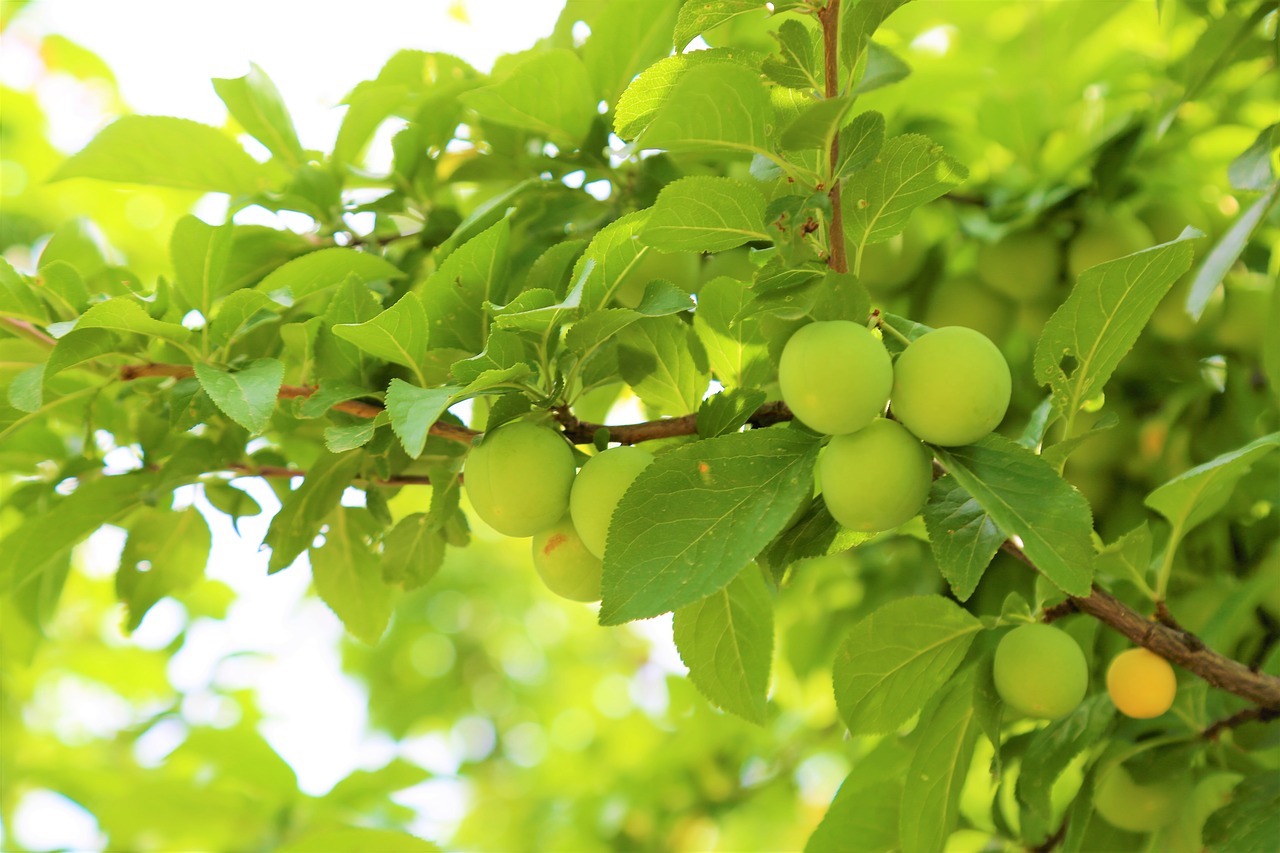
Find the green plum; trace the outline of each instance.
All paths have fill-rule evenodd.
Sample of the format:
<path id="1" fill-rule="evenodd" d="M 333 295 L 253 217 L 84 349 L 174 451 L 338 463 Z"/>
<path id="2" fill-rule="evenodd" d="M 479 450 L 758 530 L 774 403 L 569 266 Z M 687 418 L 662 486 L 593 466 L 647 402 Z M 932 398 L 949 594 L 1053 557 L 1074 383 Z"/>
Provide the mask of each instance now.
<path id="1" fill-rule="evenodd" d="M 1029 229 L 1011 232 L 996 242 L 979 245 L 975 269 L 982 280 L 997 292 L 1021 302 L 1033 301 L 1047 296 L 1057 283 L 1062 272 L 1058 241 L 1045 232 Z"/>
<path id="2" fill-rule="evenodd" d="M 823 486 L 822 498 L 834 519 L 847 529 L 863 532 L 877 532 L 897 527 L 914 517 L 924 506 L 932 480 L 931 457 L 919 440 L 898 423 L 880 417 L 858 432 L 834 436 L 820 457 L 817 470 Z"/>
<path id="3" fill-rule="evenodd" d="M 863 249 L 859 264 L 859 278 L 873 295 L 881 295 L 899 290 L 919 274 L 924 264 L 928 248 L 928 237 L 923 223 L 917 218 L 912 218 L 903 232 L 885 241 L 866 245 Z"/>
<path id="4" fill-rule="evenodd" d="M 1103 818 L 1117 828 L 1133 832 L 1146 833 L 1158 830 L 1172 823 L 1185 806 L 1189 790 L 1185 780 L 1177 779 L 1146 785 L 1138 784 L 1121 764 L 1117 764 L 1101 770 L 1093 795 L 1094 807 Z"/>
<path id="5" fill-rule="evenodd" d="M 654 459 L 653 455 L 642 449 L 629 445 L 606 450 L 591 458 L 581 469 L 574 481 L 569 501 L 569 506 L 574 526 L 587 550 L 598 558 L 603 558 L 611 519 L 619 501 L 635 479 Z"/>
<path id="6" fill-rule="evenodd" d="M 1215 337 L 1222 346 L 1237 352 L 1258 352 L 1269 331 L 1275 323 L 1280 322 L 1280 302 L 1272 298 L 1274 282 L 1263 273 L 1245 273 L 1230 274 L 1225 282 L 1225 304 L 1221 320 L 1215 331 Z"/>
<path id="7" fill-rule="evenodd" d="M 546 586 L 555 594 L 570 600 L 582 602 L 593 602 L 601 599 L 602 560 L 588 550 L 574 526 L 570 516 L 566 515 L 555 525 L 534 535 L 532 539 L 532 557 L 535 568 Z"/>
<path id="8" fill-rule="evenodd" d="M 943 281 L 933 290 L 923 322 L 931 327 L 954 326 L 964 326 L 973 329 L 994 340 L 1003 340 L 1009 331 L 1014 318 L 1014 307 L 1006 297 L 994 292 L 975 278 L 966 276 Z"/>
<path id="9" fill-rule="evenodd" d="M 1001 639 L 994 657 L 993 674 L 997 691 L 1006 705 L 1021 715 L 1041 719 L 1059 719 L 1071 713 L 1083 699 L 1088 685 L 1088 670 L 1085 656 L 1076 641 L 1067 633 L 1051 626 L 1037 623 L 1022 625 L 1012 630 Z"/>
<path id="10" fill-rule="evenodd" d="M 854 432 L 864 427 L 885 410 L 893 380 L 892 361 L 882 343 L 864 326 L 848 321 L 836 320 L 810 323 L 796 331 L 784 346 L 779 364 L 778 379 L 783 399 L 796 417 L 818 432 L 835 435 Z"/>
<path id="11" fill-rule="evenodd" d="M 481 519 L 499 533 L 515 537 L 531 536 L 555 524 L 568 510 L 569 494 L 574 478 L 575 462 L 571 448 L 562 436 L 553 429 L 526 421 L 518 421 L 498 427 L 471 450 L 464 467 L 464 487 L 474 510 Z"/>
<path id="12" fill-rule="evenodd" d="M 1143 223 L 1129 214 L 1099 214 L 1089 218 L 1069 244 L 1067 257 L 1069 274 L 1075 279 L 1086 269 L 1150 247 L 1155 244 L 1155 239 Z"/>
<path id="13" fill-rule="evenodd" d="M 892 412 L 914 435 L 927 442 L 948 447 L 970 444 L 991 432 L 1003 419 L 1011 399 L 1011 373 L 1007 362 L 997 347 L 979 332 L 959 325 L 934 330 L 912 342 L 898 358 L 893 370 Z"/>

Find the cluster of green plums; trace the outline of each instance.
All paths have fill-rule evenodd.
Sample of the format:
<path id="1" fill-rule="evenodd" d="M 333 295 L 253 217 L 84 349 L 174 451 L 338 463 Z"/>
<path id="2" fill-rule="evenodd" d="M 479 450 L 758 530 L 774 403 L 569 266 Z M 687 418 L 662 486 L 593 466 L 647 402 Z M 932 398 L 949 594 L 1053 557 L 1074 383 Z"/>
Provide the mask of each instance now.
<path id="1" fill-rule="evenodd" d="M 917 514 L 925 503 L 932 480 L 931 456 L 924 443 L 945 446 L 969 445 L 991 432 L 1004 418 L 1011 398 L 1011 370 L 998 348 L 979 332 L 958 325 L 936 329 L 911 342 L 895 361 L 877 336 L 863 325 L 847 321 L 818 321 L 798 329 L 784 346 L 779 365 L 779 383 L 783 400 L 802 423 L 832 437 L 819 458 L 817 474 L 828 511 L 841 525 L 854 531 L 877 532 L 897 527 Z M 883 416 L 891 405 L 892 419 Z"/>
<path id="2" fill-rule="evenodd" d="M 497 532 L 513 537 L 532 537 L 533 564 L 550 591 L 573 601 L 592 602 L 601 598 L 602 564 L 611 517 L 624 492 L 654 457 L 648 451 L 624 445 L 598 453 L 578 470 L 574 454 L 564 435 L 553 428 L 529 421 L 517 421 L 492 430 L 469 454 L 464 471 L 464 486 L 475 513 Z"/>

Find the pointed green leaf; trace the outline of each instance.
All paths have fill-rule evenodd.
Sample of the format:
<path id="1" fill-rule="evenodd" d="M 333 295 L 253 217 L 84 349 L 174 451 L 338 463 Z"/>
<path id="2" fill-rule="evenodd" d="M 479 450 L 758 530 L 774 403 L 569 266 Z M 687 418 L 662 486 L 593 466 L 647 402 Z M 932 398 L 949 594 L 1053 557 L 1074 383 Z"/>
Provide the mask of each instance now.
<path id="1" fill-rule="evenodd" d="M 675 610 L 673 624 L 674 642 L 696 688 L 716 706 L 756 723 L 764 722 L 773 646 L 773 602 L 759 570 L 749 564 L 729 585 L 702 600 Z"/>
<path id="2" fill-rule="evenodd" d="M 174 187 L 183 189 L 244 195 L 259 189 L 263 179 L 263 168 L 229 137 L 215 128 L 186 119 L 155 116 L 123 116 L 105 128 L 79 152 L 64 162 L 51 180 L 85 177 L 117 182 Z"/>
<path id="3" fill-rule="evenodd" d="M 424 448 L 429 430 L 451 403 L 453 397 L 460 389 L 456 386 L 447 386 L 436 388 L 421 388 L 398 379 L 393 379 L 387 391 L 386 400 L 387 411 L 390 416 L 392 429 L 400 440 L 407 454 L 412 458 L 420 456 Z"/>
<path id="4" fill-rule="evenodd" d="M 847 2 L 841 7 L 839 28 L 840 44 L 840 64 L 849 70 L 855 67 L 874 33 L 891 14 L 911 0 L 861 0 L 861 2 Z"/>
<path id="5" fill-rule="evenodd" d="M 746 388 L 761 387 L 773 378 L 774 367 L 768 353 L 767 340 L 760 316 L 742 316 L 751 298 L 751 291 L 741 282 L 725 277 L 719 277 L 701 286 L 698 297 L 698 308 L 694 318 L 694 329 L 707 353 L 711 368 L 717 380 L 726 388 Z"/>
<path id="6" fill-rule="evenodd" d="M 1143 328 L 1170 287 L 1190 266 L 1194 250 L 1189 236 L 1096 266 L 1083 272 L 1070 294 L 1047 323 L 1035 348 L 1035 380 L 1052 388 L 1054 410 L 1060 415 L 1071 416 L 1087 401 L 1101 393 L 1117 366 L 1136 342 Z"/>
<path id="7" fill-rule="evenodd" d="M 941 196 L 964 181 L 968 174 L 965 168 L 943 152 L 942 147 L 924 136 L 910 134 L 893 137 L 885 142 L 874 162 L 847 179 L 843 195 L 846 235 L 860 253 L 867 244 L 885 241 L 902 232 L 914 209 Z"/>
<path id="8" fill-rule="evenodd" d="M 786 428 L 754 431 L 698 441 L 659 456 L 636 479 L 615 510 L 606 546 L 600 623 L 607 625 L 651 617 L 699 600 L 726 586 L 788 522 L 812 492 L 812 468 L 818 447 L 814 437 Z"/>
<path id="9" fill-rule="evenodd" d="M 619 372 L 646 404 L 668 414 L 677 415 L 696 410 L 708 387 L 710 376 L 706 354 L 696 336 L 691 325 L 674 316 L 645 318 L 629 326 L 617 335 Z"/>
<path id="10" fill-rule="evenodd" d="M 640 144 L 645 148 L 659 148 L 677 152 L 723 150 L 751 153 L 767 151 L 766 125 L 772 120 L 772 107 L 768 91 L 756 71 L 731 63 L 704 63 L 688 68 L 671 89 L 644 133 Z"/>
<path id="11" fill-rule="evenodd" d="M 196 376 L 204 391 L 223 413 L 254 435 L 265 431 L 274 412 L 278 393 L 284 377 L 284 364 L 278 360 L 266 358 L 256 360 L 245 369 L 235 372 L 226 371 L 203 364 L 195 365 Z"/>
<path id="12" fill-rule="evenodd" d="M 278 90 L 268 76 L 255 64 L 251 64 L 249 74 L 238 78 L 216 78 L 212 81 L 215 90 L 232 116 L 249 134 L 259 141 L 288 167 L 293 168 L 302 165 L 304 154 L 291 118 Z"/>
<path id="13" fill-rule="evenodd" d="M 763 15 L 766 11 L 766 4 L 757 0 L 694 0 L 694 2 L 687 2 L 681 7 L 673 36 L 676 53 L 681 53 L 694 38 L 719 26 L 741 15 L 754 12 Z"/>
<path id="14" fill-rule="evenodd" d="M 483 349 L 491 319 L 488 304 L 503 305 L 512 293 L 511 277 L 508 273 L 508 258 L 510 238 L 510 218 L 504 218 L 454 251 L 427 280 L 419 290 L 430 324 L 430 343 L 433 348 L 452 347 L 476 354 Z"/>
<path id="15" fill-rule="evenodd" d="M 312 295 L 344 283 L 352 274 L 365 281 L 399 278 L 404 274 L 392 264 L 378 256 L 348 248 L 332 247 L 309 253 L 281 265 L 260 281 L 256 289 L 273 296 L 280 294 L 295 302 Z"/>
<path id="16" fill-rule="evenodd" d="M 798 89 L 808 89 L 820 92 L 824 90 L 821 56 L 821 34 L 816 27 L 811 29 L 799 20 L 789 19 L 783 21 L 777 31 L 771 34 L 779 43 L 779 51 L 766 59 L 762 67 L 767 75 L 782 86 Z"/>
<path id="17" fill-rule="evenodd" d="M 696 423 L 699 437 L 712 438 L 721 435 L 738 432 L 751 418 L 766 399 L 766 393 L 757 389 L 735 388 L 712 395 L 702 402 L 697 412 Z"/>
<path id="18" fill-rule="evenodd" d="M 209 225 L 193 215 L 181 217 L 175 225 L 170 241 L 170 254 L 176 274 L 175 287 L 189 306 L 201 312 L 207 319 L 215 299 L 223 294 L 227 267 L 233 246 L 234 227 L 230 222 L 218 227 Z"/>
<path id="19" fill-rule="evenodd" d="M 836 554 L 850 549 L 870 539 L 874 534 L 852 531 L 842 527 L 834 520 L 820 496 L 812 499 L 804 510 L 788 528 L 772 542 L 762 554 L 761 559 L 769 568 L 775 578 L 781 578 L 788 567 L 799 560 Z"/>
<path id="20" fill-rule="evenodd" d="M 154 320 L 134 297 L 122 296 L 99 303 L 89 308 L 75 323 L 75 330 L 98 329 L 137 334 L 171 341 L 184 344 L 190 337 L 190 332 L 179 324 Z"/>
<path id="21" fill-rule="evenodd" d="M 851 96 L 817 100 L 797 115 L 782 132 L 779 141 L 781 147 L 788 150 L 799 151 L 809 149 L 817 149 L 824 153 L 829 151 L 853 103 Z"/>
<path id="22" fill-rule="evenodd" d="M 753 68 L 755 58 L 752 52 L 733 48 L 720 48 L 672 56 L 660 60 L 647 68 L 631 82 L 619 100 L 614 112 L 614 131 L 623 140 L 633 140 L 643 132 L 666 101 L 672 89 L 688 69 L 699 65 L 731 63 Z"/>
<path id="23" fill-rule="evenodd" d="M 33 284 L 15 271 L 8 261 L 0 257 L 0 316 L 16 319 L 43 325 L 48 321 L 48 310 Z"/>
<path id="24" fill-rule="evenodd" d="M 716 252 L 736 247 L 750 241 L 771 239 L 764 231 L 765 198 L 755 187 L 731 178 L 695 176 L 672 181 L 660 192 L 640 237 L 642 242 L 662 252 L 690 251 L 701 252 Z"/>
<path id="25" fill-rule="evenodd" d="M 581 144 L 597 114 L 596 105 L 599 99 L 595 96 L 587 69 L 575 53 L 566 49 L 554 49 L 534 55 L 512 68 L 504 78 L 461 95 L 462 103 L 479 114 L 483 120 L 528 130 L 544 136 L 561 147 L 576 148 Z"/>
<path id="26" fill-rule="evenodd" d="M 969 495 L 950 475 L 934 480 L 923 515 L 935 559 L 941 572 L 958 600 L 966 601 L 972 594 L 986 569 L 1006 539 L 1006 535 L 976 500 Z"/>
<path id="27" fill-rule="evenodd" d="M 853 626 L 840 648 L 833 669 L 837 706 L 852 735 L 888 733 L 908 721 L 947 681 L 957 669 L 982 625 L 979 620 L 942 596 L 921 596 L 899 599 L 882 606 Z"/>
<path id="28" fill-rule="evenodd" d="M 377 524 L 367 510 L 362 508 L 340 507 L 329 515 L 324 544 L 309 550 L 313 579 L 318 595 L 343 623 L 347 630 L 365 643 L 375 644 L 386 630 L 393 606 L 393 589 L 383 581 L 378 556 L 373 552 L 372 539 L 377 531 Z"/>
<path id="29" fill-rule="evenodd" d="M 612 105 L 634 77 L 654 62 L 670 54 L 670 36 L 675 23 L 679 3 L 672 0 L 631 0 L 631 2 L 603 4 L 599 14 L 590 22 L 591 34 L 582 48 L 582 58 L 591 79 L 596 97 Z"/>
<path id="30" fill-rule="evenodd" d="M 883 146 L 885 138 L 885 120 L 883 115 L 877 112 L 869 111 L 859 115 L 839 132 L 839 159 L 835 172 L 836 178 L 845 177 L 864 167 L 875 159 Z"/>
<path id="31" fill-rule="evenodd" d="M 934 452 L 947 468 L 957 484 L 976 500 L 1008 537 L 1020 539 L 1022 549 L 1048 579 L 1070 595 L 1084 596 L 1089 594 L 1093 575 L 1092 515 L 1087 500 L 1064 480 L 1042 459 L 1031 451 L 1004 437 L 992 434 L 972 445 L 952 448 L 934 448 Z"/>
<path id="32" fill-rule="evenodd" d="M 1276 182 L 1263 195 L 1252 202 L 1249 207 L 1240 213 L 1236 220 L 1210 251 L 1196 271 L 1187 296 L 1186 309 L 1192 319 L 1199 320 L 1217 288 L 1233 265 L 1237 262 L 1250 240 L 1268 215 L 1280 202 L 1280 182 Z"/>
<path id="33" fill-rule="evenodd" d="M 210 341 L 215 346 L 224 346 L 234 341 L 242 335 L 264 323 L 278 321 L 280 306 L 263 293 L 255 290 L 244 289 L 233 292 L 223 300 L 209 325 Z"/>
<path id="34" fill-rule="evenodd" d="M 407 589 L 417 589 L 426 584 L 437 574 L 443 563 L 446 542 L 440 528 L 442 522 L 425 513 L 414 513 L 401 520 L 384 538 L 381 568 L 384 581 L 388 583 L 401 583 Z"/>
<path id="35" fill-rule="evenodd" d="M 162 598 L 188 589 L 203 577 L 211 546 L 211 536 L 208 526 L 198 510 L 192 507 L 179 512 L 151 508 L 131 524 L 115 580 L 116 593 L 127 609 L 126 632 L 133 632 L 140 626 L 147 611 Z"/>
<path id="36" fill-rule="evenodd" d="M 361 453 L 353 451 L 342 455 L 322 454 L 308 471 L 300 487 L 283 500 L 283 506 L 273 519 L 263 541 L 271 550 L 269 572 L 274 573 L 288 567 L 305 550 L 310 547 L 329 513 L 337 506 L 344 491 L 359 471 L 362 460 Z"/>
<path id="37" fill-rule="evenodd" d="M 1093 747 L 1105 738 L 1116 713 L 1115 708 L 1108 696 L 1100 694 L 1085 699 L 1071 714 L 1034 734 L 1023 757 L 1016 787 L 1017 798 L 1022 804 L 1021 826 L 1028 840 L 1043 841 L 1054 828 L 1052 824 L 1053 814 L 1050 797 L 1053 786 L 1071 761 L 1082 752 Z"/>
<path id="38" fill-rule="evenodd" d="M 1157 488 L 1146 497 L 1145 504 L 1167 518 L 1175 531 L 1175 540 L 1196 526 L 1211 518 L 1225 506 L 1239 480 L 1249 472 L 1254 464 L 1280 446 L 1280 431 L 1261 437 L 1246 445 L 1186 471 Z"/>
<path id="39" fill-rule="evenodd" d="M 372 319 L 360 324 L 339 324 L 332 327 L 333 334 L 375 357 L 411 368 L 421 383 L 426 385 L 425 366 L 428 343 L 428 318 L 421 301 L 415 293 L 409 291 L 393 305 Z"/>
<path id="40" fill-rule="evenodd" d="M 1280 834 L 1280 770 L 1266 770 L 1247 777 L 1233 789 L 1230 802 L 1210 815 L 1204 826 L 1203 840 L 1213 849 L 1238 853 L 1268 853 L 1275 849 L 1275 840 Z"/>
<path id="41" fill-rule="evenodd" d="M 867 60 L 863 75 L 854 89 L 854 95 L 865 94 L 906 78 L 911 72 L 911 67 L 899 57 L 887 48 L 871 40 L 868 44 Z"/>

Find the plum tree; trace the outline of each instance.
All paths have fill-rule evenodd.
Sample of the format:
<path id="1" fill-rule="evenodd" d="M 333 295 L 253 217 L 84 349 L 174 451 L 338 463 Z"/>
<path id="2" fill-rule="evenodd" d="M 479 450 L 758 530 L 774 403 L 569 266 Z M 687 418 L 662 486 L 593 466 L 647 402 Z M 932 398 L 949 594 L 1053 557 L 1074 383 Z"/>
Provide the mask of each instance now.
<path id="1" fill-rule="evenodd" d="M 588 550 L 574 526 L 570 515 L 565 515 L 558 523 L 534 535 L 532 539 L 532 557 L 535 568 L 544 583 L 553 593 L 567 599 L 580 602 L 593 602 L 601 599 L 602 560 Z"/>
<path id="2" fill-rule="evenodd" d="M 570 496 L 569 505 L 573 523 L 587 550 L 598 558 L 603 558 L 611 519 L 619 501 L 635 479 L 653 460 L 653 455 L 642 449 L 630 446 L 623 446 L 607 450 L 595 456 L 584 465 L 574 481 Z"/>
<path id="3" fill-rule="evenodd" d="M 1088 684 L 1087 664 L 1082 650 L 1070 635 L 1052 626 L 1041 624 L 1026 624 L 1013 629 L 1002 638 L 995 653 L 993 671 L 996 688 L 1003 701 L 1015 711 L 1025 716 L 1042 719 L 1058 719 L 1070 713 L 1084 697 Z"/>
<path id="4" fill-rule="evenodd" d="M 833 518 L 849 529 L 864 532 L 877 532 L 898 526 L 916 515 L 925 503 L 932 480 L 931 458 L 919 440 L 899 424 L 888 419 L 877 419 L 858 432 L 834 436 L 819 458 L 818 471 L 823 487 L 822 497 Z"/>
<path id="5" fill-rule="evenodd" d="M 464 470 L 464 488 L 477 515 L 495 530 L 505 535 L 517 537 L 530 536 L 555 524 L 568 510 L 569 494 L 574 478 L 575 463 L 569 444 L 553 429 L 526 421 L 516 421 L 490 432 L 481 443 L 470 451 Z"/>
<path id="6" fill-rule="evenodd" d="M 1014 317 L 1014 307 L 1006 297 L 993 291 L 973 276 L 962 276 L 940 282 L 931 297 L 923 322 L 932 327 L 963 326 L 973 329 L 993 340 L 1003 340 L 1010 328 Z"/>
<path id="7" fill-rule="evenodd" d="M 779 383 L 783 399 L 797 418 L 819 432 L 835 435 L 850 433 L 862 429 L 882 412 L 888 400 L 893 381 L 892 361 L 882 343 L 865 327 L 849 321 L 836 320 L 810 323 L 794 333 L 783 348 L 778 371 Z"/>
<path id="8" fill-rule="evenodd" d="M 1133 832 L 1147 833 L 1160 829 L 1172 823 L 1185 802 L 1188 791 L 1184 780 L 1176 780 L 1147 785 L 1137 783 L 1123 766 L 1117 763 L 1101 770 L 1094 792 L 1093 803 L 1098 813 L 1107 821 L 1117 828 Z"/>
<path id="9" fill-rule="evenodd" d="M 997 242 L 980 244 L 977 255 L 976 268 L 978 275 L 994 290 L 1018 301 L 1033 301 L 1047 296 L 1058 281 L 1061 273 L 1061 264 L 1058 240 L 1043 231 L 1026 229 L 1009 233 Z"/>
<path id="10" fill-rule="evenodd" d="M 1079 276 L 1084 270 L 1152 246 L 1155 240 L 1148 228 L 1137 218 L 1123 213 L 1096 214 L 1089 218 L 1069 244 L 1067 256 L 1069 274 L 1074 278 Z"/>
<path id="11" fill-rule="evenodd" d="M 1106 678 L 1108 692 L 1117 709 L 1127 716 L 1139 719 L 1154 718 L 1166 712 L 1172 706 L 1176 692 L 1176 677 L 1170 664 L 1163 658 L 1145 648 L 1135 648 L 1126 651 L 1114 658 L 1107 671 Z"/>
<path id="12" fill-rule="evenodd" d="M 998 348 L 978 331 L 954 325 L 934 330 L 912 342 L 898 358 L 893 370 L 892 413 L 915 435 L 926 442 L 946 446 L 968 445 L 992 431 L 1003 419 L 1011 398 L 1011 376 L 1008 364 Z"/>

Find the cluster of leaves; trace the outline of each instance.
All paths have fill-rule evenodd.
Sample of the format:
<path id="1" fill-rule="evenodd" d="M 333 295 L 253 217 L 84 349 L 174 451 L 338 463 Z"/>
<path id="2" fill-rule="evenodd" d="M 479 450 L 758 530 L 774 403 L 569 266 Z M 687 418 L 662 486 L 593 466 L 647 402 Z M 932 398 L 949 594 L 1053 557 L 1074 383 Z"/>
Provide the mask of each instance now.
<path id="1" fill-rule="evenodd" d="M 868 744 L 811 841 L 812 848 L 939 850 L 960 824 L 989 836 L 1042 844 L 1066 821 L 1069 850 L 1139 843 L 1091 817 L 1089 792 L 1103 760 L 1121 753 L 1151 774 L 1222 766 L 1251 780 L 1206 840 L 1261 837 L 1276 772 L 1274 743 L 1224 752 L 1196 736 L 1216 716 L 1241 708 L 1236 698 L 1189 684 L 1177 723 L 1118 724 L 1106 699 L 1090 699 L 1071 718 L 1037 729 L 1003 719 L 986 672 L 999 629 L 1101 583 L 1140 607 L 1224 585 L 1229 600 L 1197 626 L 1216 649 L 1247 652 L 1276 674 L 1275 623 L 1246 619 L 1276 579 L 1274 518 L 1280 338 L 1202 355 L 1187 345 L 1190 380 L 1174 406 L 1142 425 L 1141 447 L 1169 468 L 1143 470 L 1122 510 L 1104 517 L 1062 474 L 1064 464 L 1122 430 L 1095 415 L 1115 395 L 1134 435 L 1152 390 L 1127 390 L 1162 375 L 1163 349 L 1131 351 L 1175 282 L 1190 272 L 1186 306 L 1198 318 L 1228 271 L 1275 273 L 1275 126 L 1233 150 L 1228 179 L 1250 201 L 1205 253 L 1194 230 L 1092 268 L 1055 290 L 1006 341 L 1021 394 L 1002 431 L 968 447 L 932 449 L 942 469 L 920 522 L 867 542 L 830 519 L 811 477 L 822 439 L 794 422 L 746 428 L 775 390 L 776 359 L 790 332 L 811 320 L 867 320 L 874 306 L 891 351 L 929 330 L 916 317 L 965 259 L 965 247 L 1032 223 L 1073 233 L 1091 205 L 1160 194 L 1134 180 L 1179 134 L 1178 116 L 1207 92 L 1239 94 L 1229 70 L 1269 62 L 1256 31 L 1274 26 L 1274 3 L 1204 20 L 1218 47 L 1191 54 L 1170 103 L 1111 117 L 1051 145 L 1052 115 L 1014 127 L 1011 118 L 1039 94 L 1034 85 L 974 108 L 988 140 L 1024 157 L 1009 176 L 910 87 L 941 69 L 908 67 L 894 38 L 929 30 L 931 10 L 889 0 L 834 4 L 638 0 L 608 4 L 570 2 L 551 37 L 483 74 L 449 55 L 404 50 L 353 90 L 332 152 L 304 150 L 277 90 L 261 69 L 214 85 L 236 124 L 271 154 L 261 163 L 220 130 L 172 117 L 124 116 L 57 168 L 55 175 L 227 195 L 230 207 L 222 225 L 184 215 L 171 228 L 168 271 L 153 279 L 121 264 L 82 221 L 57 226 L 28 271 L 0 261 L 0 457 L 6 469 L 4 611 L 31 649 L 62 595 L 73 545 L 107 523 L 129 530 L 115 586 L 131 631 L 158 600 L 198 588 L 211 538 L 199 511 L 174 508 L 173 491 L 197 484 L 210 505 L 237 520 L 262 509 L 234 478 L 264 476 L 283 503 L 265 537 L 273 573 L 307 555 L 317 592 L 357 638 L 376 644 L 400 600 L 428 593 L 449 552 L 471 541 L 457 480 L 472 436 L 518 417 L 545 419 L 579 431 L 630 398 L 656 421 L 655 459 L 621 501 L 611 529 L 599 622 L 610 626 L 674 611 L 674 638 L 696 688 L 720 708 L 764 725 L 781 712 L 768 698 L 783 640 L 779 600 L 821 565 L 855 565 L 904 546 L 928 572 L 868 594 L 852 613 L 824 609 L 808 670 L 830 668 L 841 722 Z M 943 231 L 894 292 L 872 266 L 920 229 Z M 1044 11 L 1048 61 L 1069 55 L 1060 40 L 1115 13 Z M 1228 585 L 1186 568 L 1229 541 L 1241 557 Z M 1097 662 L 1118 649 L 1120 639 L 1077 616 L 1067 626 Z M 237 222 L 236 213 L 252 209 L 309 216 L 308 234 Z M 389 170 L 372 174 L 362 160 L 378 128 L 397 120 Z M 1176 427 L 1200 441 L 1169 461 L 1162 451 Z M 116 472 L 102 458 L 111 446 L 131 449 L 137 468 Z M 1011 538 L 1040 575 L 996 559 Z M 1162 841 L 1172 849 L 1201 828 L 1176 825 Z M 1054 802 L 1054 783 L 1074 773 L 1073 797 Z M 1280 323 L 1280 295 L 1264 290 L 1263 310 Z M 963 197 L 968 170 L 923 130 L 978 167 Z M 607 446 L 607 427 L 579 440 Z M 835 619 L 856 621 L 841 642 Z M 680 53 L 698 36 L 712 48 Z"/>

